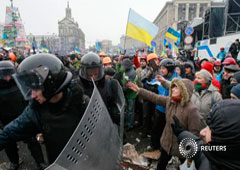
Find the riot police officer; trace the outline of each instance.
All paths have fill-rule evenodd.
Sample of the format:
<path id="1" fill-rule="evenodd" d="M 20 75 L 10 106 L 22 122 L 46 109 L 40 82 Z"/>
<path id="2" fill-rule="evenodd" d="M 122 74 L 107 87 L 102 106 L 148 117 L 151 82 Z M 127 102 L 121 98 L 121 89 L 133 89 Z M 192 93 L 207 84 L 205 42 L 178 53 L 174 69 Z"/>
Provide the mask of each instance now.
<path id="1" fill-rule="evenodd" d="M 82 57 L 81 60 L 81 64 L 79 72 L 80 82 L 80 83 L 84 89 L 84 94 L 90 97 L 93 91 L 94 87 L 92 80 L 93 81 L 94 81 L 97 87 L 106 106 L 114 123 L 119 125 L 119 123 L 120 119 L 118 110 L 116 104 L 115 105 L 118 95 L 117 89 L 119 88 L 117 80 L 113 79 L 105 79 L 104 72 L 104 68 L 102 62 L 100 58 L 97 54 L 90 52 Z"/>
<path id="2" fill-rule="evenodd" d="M 24 100 L 19 90 L 12 77 L 12 74 L 16 73 L 15 72 L 15 68 L 12 62 L 10 61 L 0 61 L 0 103 L 1 107 L 0 112 L 0 124 L 2 124 L 2 129 L 5 126 L 20 115 L 24 109 L 27 103 Z M 27 143 L 31 153 L 35 160 L 37 164 L 39 169 L 45 169 L 43 157 L 40 145 L 39 144 L 36 140 L 35 138 L 30 138 L 24 141 Z M 18 150 L 16 142 L 12 142 L 7 146 L 5 150 L 8 157 L 11 163 L 9 169 L 11 170 L 18 169 L 19 165 L 19 159 Z"/>
<path id="3" fill-rule="evenodd" d="M 30 101 L 28 105 L 20 116 L 6 126 L 0 133 L 0 150 L 7 147 L 9 143 L 25 139 L 34 136 L 41 132 L 43 135 L 49 161 L 50 164 L 56 159 L 68 141 L 82 117 L 85 109 L 84 107 L 83 94 L 80 86 L 71 82 L 72 78 L 72 74 L 68 71 L 66 71 L 61 61 L 56 56 L 48 54 L 36 54 L 25 59 L 19 66 L 16 73 L 13 76 L 19 88 L 25 99 Z"/>

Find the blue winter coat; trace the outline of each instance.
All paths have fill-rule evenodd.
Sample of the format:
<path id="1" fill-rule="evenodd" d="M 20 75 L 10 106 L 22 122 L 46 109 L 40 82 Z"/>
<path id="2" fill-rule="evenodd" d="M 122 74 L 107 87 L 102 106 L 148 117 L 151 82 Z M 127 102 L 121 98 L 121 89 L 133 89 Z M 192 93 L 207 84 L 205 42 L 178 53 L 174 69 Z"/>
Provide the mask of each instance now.
<path id="1" fill-rule="evenodd" d="M 161 96 L 169 96 L 169 89 L 165 89 L 161 84 L 159 87 L 158 85 L 158 94 Z M 166 113 L 166 108 L 160 105 L 156 105 L 156 109 L 161 112 L 164 113 Z M 175 78 L 183 79 L 175 72 L 174 72 L 172 76 L 168 79 L 170 81 L 174 79 Z M 150 83 L 153 83 L 157 81 L 156 79 L 157 78 L 153 79 Z"/>

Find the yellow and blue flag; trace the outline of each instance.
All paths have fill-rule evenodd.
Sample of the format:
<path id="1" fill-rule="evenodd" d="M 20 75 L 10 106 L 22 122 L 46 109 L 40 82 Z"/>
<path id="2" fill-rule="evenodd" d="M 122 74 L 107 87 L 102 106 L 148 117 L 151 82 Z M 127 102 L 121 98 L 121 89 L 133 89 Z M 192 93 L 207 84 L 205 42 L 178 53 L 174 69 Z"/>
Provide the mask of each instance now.
<path id="1" fill-rule="evenodd" d="M 49 48 L 45 46 L 41 46 L 43 47 L 39 48 L 43 51 L 41 52 L 49 53 Z"/>
<path id="2" fill-rule="evenodd" d="M 164 50 L 167 44 L 168 46 L 168 47 L 171 51 L 172 49 L 172 44 L 168 41 L 165 39 L 163 41 L 163 46 Z"/>
<path id="3" fill-rule="evenodd" d="M 127 26 L 126 30 L 126 34 L 127 36 L 137 40 L 141 41 L 145 43 L 149 46 L 151 46 L 151 41 L 154 39 L 158 32 L 159 28 L 154 24 L 141 16 L 134 11 L 135 10 L 130 9 L 129 13 Z"/>
<path id="4" fill-rule="evenodd" d="M 81 54 L 81 50 L 76 46 L 74 48 L 74 53 L 77 54 Z"/>
<path id="5" fill-rule="evenodd" d="M 119 53 L 123 53 L 124 51 L 124 49 L 120 46 L 119 45 L 118 51 Z"/>
<path id="6" fill-rule="evenodd" d="M 170 27 L 169 26 L 167 33 L 166 32 L 165 36 L 176 41 L 181 37 L 179 36 L 181 36 L 179 32 L 176 31 Z"/>

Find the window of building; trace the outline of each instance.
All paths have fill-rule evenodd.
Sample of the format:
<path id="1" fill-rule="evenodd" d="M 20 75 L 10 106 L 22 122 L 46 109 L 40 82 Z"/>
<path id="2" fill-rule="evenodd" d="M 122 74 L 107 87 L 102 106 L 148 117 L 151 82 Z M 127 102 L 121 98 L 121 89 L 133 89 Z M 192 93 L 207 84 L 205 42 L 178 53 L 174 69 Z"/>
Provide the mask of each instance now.
<path id="1" fill-rule="evenodd" d="M 205 10 L 206 10 L 208 5 L 206 4 L 200 4 L 199 17 L 203 17 L 204 15 Z"/>
<path id="2" fill-rule="evenodd" d="M 197 4 L 190 4 L 189 7 L 189 21 L 192 21 L 196 16 L 196 14 Z"/>
<path id="3" fill-rule="evenodd" d="M 179 4 L 178 9 L 178 21 L 182 21 L 185 20 L 186 14 L 186 4 Z"/>

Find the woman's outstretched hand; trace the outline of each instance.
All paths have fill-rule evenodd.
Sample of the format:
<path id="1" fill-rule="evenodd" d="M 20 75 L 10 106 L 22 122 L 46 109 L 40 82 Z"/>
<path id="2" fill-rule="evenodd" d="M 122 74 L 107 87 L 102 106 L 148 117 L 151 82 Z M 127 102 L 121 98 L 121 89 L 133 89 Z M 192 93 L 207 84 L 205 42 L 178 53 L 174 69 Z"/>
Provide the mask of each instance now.
<path id="1" fill-rule="evenodd" d="M 160 75 L 156 75 L 156 78 L 159 82 L 164 83 L 165 83 L 166 79 L 162 76 Z"/>
<path id="2" fill-rule="evenodd" d="M 129 82 L 125 85 L 128 87 L 132 90 L 138 93 L 140 89 L 136 84 L 132 82 Z"/>

